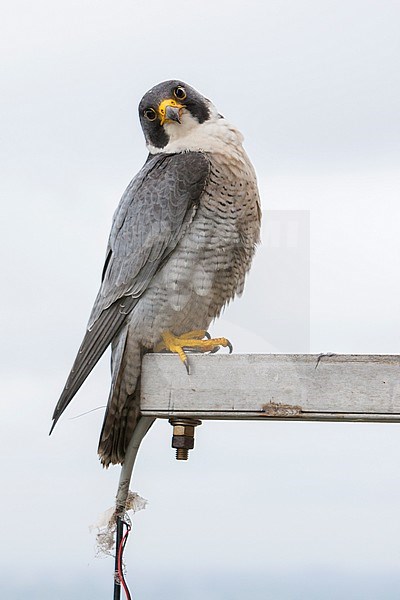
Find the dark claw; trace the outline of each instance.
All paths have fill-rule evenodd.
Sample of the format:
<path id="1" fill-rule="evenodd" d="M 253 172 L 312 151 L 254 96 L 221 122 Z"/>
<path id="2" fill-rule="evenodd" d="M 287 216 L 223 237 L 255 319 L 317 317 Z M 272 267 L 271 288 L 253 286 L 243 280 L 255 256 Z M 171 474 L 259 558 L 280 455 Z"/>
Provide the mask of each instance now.
<path id="1" fill-rule="evenodd" d="M 220 346 L 216 346 L 208 353 L 213 354 L 219 351 L 220 350 Z"/>
<path id="2" fill-rule="evenodd" d="M 190 375 L 190 369 L 188 361 L 188 359 L 185 359 L 184 362 L 185 367 L 188 375 Z"/>
<path id="3" fill-rule="evenodd" d="M 205 331 L 204 337 L 208 339 L 211 339 L 211 336 L 208 331 Z"/>
<path id="4" fill-rule="evenodd" d="M 233 351 L 233 346 L 229 341 L 229 340 L 226 341 L 228 342 L 229 353 L 230 355 Z"/>

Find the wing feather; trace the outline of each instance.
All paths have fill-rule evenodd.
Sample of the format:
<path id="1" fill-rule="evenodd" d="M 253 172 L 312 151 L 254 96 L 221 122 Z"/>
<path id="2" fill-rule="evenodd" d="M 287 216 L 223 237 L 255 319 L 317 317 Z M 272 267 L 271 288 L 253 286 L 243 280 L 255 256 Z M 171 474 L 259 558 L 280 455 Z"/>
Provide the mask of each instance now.
<path id="1" fill-rule="evenodd" d="M 193 219 L 209 174 L 210 167 L 208 158 L 202 153 L 194 152 L 171 155 L 150 156 L 139 174 L 132 180 L 124 194 L 115 213 L 108 244 L 101 286 L 91 313 L 86 333 L 63 391 L 54 412 L 52 429 L 63 412 L 104 352 L 121 329 L 128 315 L 132 310 L 156 273 L 177 245 Z"/>

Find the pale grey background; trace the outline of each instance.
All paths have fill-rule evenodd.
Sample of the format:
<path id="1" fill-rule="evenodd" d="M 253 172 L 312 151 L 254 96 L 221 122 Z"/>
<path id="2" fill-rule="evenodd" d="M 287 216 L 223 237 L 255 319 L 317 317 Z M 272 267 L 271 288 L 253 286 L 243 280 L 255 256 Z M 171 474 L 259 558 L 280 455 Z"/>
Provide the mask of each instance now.
<path id="1" fill-rule="evenodd" d="M 50 439 L 47 435 L 51 414 L 81 338 L 98 285 L 112 213 L 127 183 L 145 161 L 145 150 L 135 108 L 144 91 L 161 80 L 178 77 L 189 82 L 213 100 L 221 112 L 241 128 L 258 174 L 264 209 L 310 216 L 310 277 L 310 341 L 297 305 L 298 271 L 290 278 L 289 253 L 275 245 L 265 217 L 263 241 L 244 297 L 226 311 L 212 331 L 231 337 L 237 352 L 308 351 L 399 353 L 399 92 L 399 3 L 394 1 L 202 1 L 16 1 L 1 3 L 2 86 L 0 119 L 2 220 L 1 369 L 2 528 L 0 594 L 2 598 L 111 599 L 113 560 L 94 559 L 94 540 L 87 528 L 113 501 L 119 469 L 102 470 L 95 455 L 102 410 L 73 421 L 68 418 L 105 403 L 109 385 L 108 358 L 104 359 L 85 385 Z M 187 465 L 174 462 L 168 423 L 158 423 L 151 431 L 141 451 L 134 488 L 150 501 L 147 510 L 137 515 L 127 551 L 128 579 L 135 598 L 176 600 L 303 599 L 397 599 L 400 594 L 400 478 L 399 474 L 400 428 L 396 425 L 260 423 L 208 423 L 198 431 L 197 448 Z"/>

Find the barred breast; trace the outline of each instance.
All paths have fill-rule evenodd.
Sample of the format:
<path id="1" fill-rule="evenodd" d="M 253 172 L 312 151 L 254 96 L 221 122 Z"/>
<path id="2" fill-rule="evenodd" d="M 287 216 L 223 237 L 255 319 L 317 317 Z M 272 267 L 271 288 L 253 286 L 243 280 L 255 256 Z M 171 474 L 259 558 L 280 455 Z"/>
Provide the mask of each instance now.
<path id="1" fill-rule="evenodd" d="M 185 235 L 166 263 L 156 275 L 131 316 L 131 327 L 139 331 L 142 345 L 150 349 L 159 342 L 163 331 L 169 330 L 178 335 L 193 329 L 207 329 L 214 318 L 218 316 L 223 306 L 235 296 L 242 293 L 246 274 L 250 268 L 256 245 L 259 240 L 261 211 L 255 173 L 246 153 L 242 149 L 233 155 L 222 153 L 207 154 L 210 164 L 210 174 L 196 213 Z"/>

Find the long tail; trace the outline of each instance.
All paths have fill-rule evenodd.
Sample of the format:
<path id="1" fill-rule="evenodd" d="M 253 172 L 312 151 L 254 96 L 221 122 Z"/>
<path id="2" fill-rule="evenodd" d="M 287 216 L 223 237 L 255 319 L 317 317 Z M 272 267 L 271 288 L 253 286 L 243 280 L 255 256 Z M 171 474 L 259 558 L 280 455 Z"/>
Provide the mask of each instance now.
<path id="1" fill-rule="evenodd" d="M 118 464 L 124 461 L 126 451 L 139 418 L 140 406 L 140 374 L 143 351 L 138 343 L 129 334 L 128 327 L 124 327 L 112 343 L 112 385 L 100 438 L 98 450 L 103 466 L 107 467 L 111 464 Z"/>

